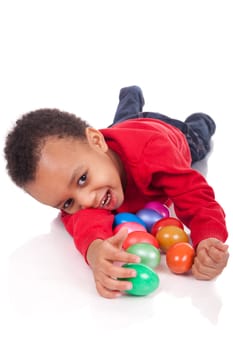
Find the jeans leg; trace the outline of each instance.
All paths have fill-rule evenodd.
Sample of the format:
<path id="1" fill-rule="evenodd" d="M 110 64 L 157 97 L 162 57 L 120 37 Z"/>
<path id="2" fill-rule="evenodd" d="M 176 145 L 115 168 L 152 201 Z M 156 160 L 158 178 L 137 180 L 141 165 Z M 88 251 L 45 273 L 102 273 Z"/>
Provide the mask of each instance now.
<path id="1" fill-rule="evenodd" d="M 168 117 L 159 113 L 147 112 L 141 112 L 144 105 L 144 99 L 142 91 L 139 86 L 131 86 L 120 89 L 119 102 L 113 122 L 109 127 L 120 122 L 130 119 L 143 118 L 147 118 L 158 119 L 179 129 L 185 136 L 189 145 L 192 159 L 192 163 L 199 161 L 206 156 L 210 149 L 210 140 L 216 129 L 215 123 L 211 117 L 203 113 L 196 113 L 189 116 L 184 122 L 179 120 Z"/>
<path id="2" fill-rule="evenodd" d="M 190 126 L 194 130 L 208 143 L 211 137 L 215 132 L 216 128 L 216 125 L 214 121 L 209 115 L 202 113 L 195 113 L 186 118 L 185 123 Z"/>
<path id="3" fill-rule="evenodd" d="M 142 114 L 144 118 L 149 118 L 158 119 L 179 129 L 185 136 L 189 145 L 190 151 L 191 153 L 192 163 L 202 160 L 207 154 L 210 150 L 210 141 L 211 137 L 214 133 L 216 127 L 214 122 L 211 117 L 203 113 L 197 113 L 193 114 L 186 119 L 185 122 L 162 115 L 157 113 L 147 112 L 143 112 Z"/>
<path id="4" fill-rule="evenodd" d="M 186 119 L 185 122 L 175 119 L 166 116 L 158 113 L 148 112 L 142 112 L 140 117 L 156 119 L 160 120 L 177 128 L 184 134 L 188 142 L 191 154 L 192 163 L 199 161 L 205 157 L 210 150 L 210 140 L 215 131 L 216 126 L 212 118 L 204 113 L 197 113 L 193 114 Z"/>
<path id="5" fill-rule="evenodd" d="M 207 143 L 203 141 L 203 139 L 199 136 L 200 135 L 193 130 L 193 129 L 188 126 L 187 133 L 185 134 L 187 141 L 189 145 L 190 151 L 191 152 L 192 164 L 203 159 L 207 154 L 210 150 L 210 142 Z"/>
<path id="6" fill-rule="evenodd" d="M 130 116 L 136 115 L 141 112 L 144 105 L 144 99 L 142 91 L 140 87 L 136 86 L 130 86 L 128 87 L 122 88 L 120 91 L 119 98 L 119 102 L 115 115 L 113 122 L 113 124 L 115 124 L 123 121 L 129 119 Z"/>
<path id="7" fill-rule="evenodd" d="M 159 113 L 149 112 L 143 112 L 141 116 L 141 117 L 145 118 L 149 118 L 161 120 L 162 121 L 173 126 L 174 126 L 179 129 L 184 133 L 186 132 L 187 128 L 184 122 L 181 121 L 173 118 L 171 118 L 165 115 Z"/>
<path id="8" fill-rule="evenodd" d="M 214 120 L 209 116 L 203 113 L 196 113 L 189 116 L 185 121 L 187 128 L 186 137 L 188 141 L 192 157 L 192 161 L 193 163 L 200 160 L 204 158 L 210 150 L 210 141 L 213 134 L 215 133 L 216 127 Z"/>

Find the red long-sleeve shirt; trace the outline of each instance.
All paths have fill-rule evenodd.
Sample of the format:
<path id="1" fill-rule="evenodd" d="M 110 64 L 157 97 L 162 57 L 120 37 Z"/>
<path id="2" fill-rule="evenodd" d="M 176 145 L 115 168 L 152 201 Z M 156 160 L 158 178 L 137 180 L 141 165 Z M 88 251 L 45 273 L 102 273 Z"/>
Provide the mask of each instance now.
<path id="1" fill-rule="evenodd" d="M 127 183 L 125 191 L 123 204 L 113 213 L 104 209 L 85 209 L 71 215 L 62 212 L 62 220 L 68 232 L 73 236 L 76 247 L 86 257 L 87 250 L 91 242 L 96 239 L 106 239 L 113 235 L 112 226 L 115 212 L 129 212 L 134 213 L 143 208 L 147 202 L 155 200 L 165 203 L 169 198 L 174 204 L 175 212 L 178 217 L 191 231 L 191 237 L 194 247 L 203 239 L 214 236 L 224 242 L 227 238 L 227 232 L 224 211 L 215 200 L 213 189 L 208 185 L 204 177 L 198 172 L 191 168 L 191 159 L 189 147 L 184 135 L 176 128 L 157 120 L 151 119 L 133 119 L 118 124 L 110 128 L 100 130 L 103 134 L 109 147 L 118 154 L 124 165 L 127 177 Z"/>

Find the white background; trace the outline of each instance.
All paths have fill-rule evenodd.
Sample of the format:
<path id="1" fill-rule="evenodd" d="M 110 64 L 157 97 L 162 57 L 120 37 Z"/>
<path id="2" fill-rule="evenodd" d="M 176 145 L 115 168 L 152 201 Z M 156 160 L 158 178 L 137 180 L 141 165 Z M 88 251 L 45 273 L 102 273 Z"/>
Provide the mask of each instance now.
<path id="1" fill-rule="evenodd" d="M 82 117 L 98 128 L 111 124 L 117 105 L 119 89 L 124 86 L 138 84 L 143 90 L 146 101 L 144 110 L 158 112 L 183 120 L 191 113 L 200 111 L 210 114 L 217 122 L 217 131 L 213 140 L 213 153 L 199 167 L 215 190 L 217 199 L 225 209 L 229 231 L 232 232 L 232 127 L 233 105 L 232 101 L 233 61 L 232 43 L 233 19 L 232 1 L 222 0 L 169 1 L 107 0 L 53 0 L 0 0 L 0 133 L 2 150 L 6 133 L 21 114 L 36 108 L 55 107 L 72 112 Z M 1 349 L 123 349 L 154 349 L 158 348 L 189 349 L 210 349 L 222 347 L 227 350 L 233 349 L 232 330 L 232 274 L 233 270 L 231 258 L 227 268 L 217 280 L 209 282 L 196 281 L 190 276 L 176 276 L 168 272 L 164 263 L 159 269 L 160 287 L 155 293 L 142 298 L 124 297 L 113 300 L 102 299 L 96 292 L 91 271 L 75 248 L 71 239 L 60 224 L 55 210 L 41 205 L 13 185 L 6 175 L 4 160 L 1 156 L 1 220 L 0 251 L 1 289 L 0 308 L 1 328 L 0 345 Z M 231 236 L 227 243 L 233 244 Z"/>

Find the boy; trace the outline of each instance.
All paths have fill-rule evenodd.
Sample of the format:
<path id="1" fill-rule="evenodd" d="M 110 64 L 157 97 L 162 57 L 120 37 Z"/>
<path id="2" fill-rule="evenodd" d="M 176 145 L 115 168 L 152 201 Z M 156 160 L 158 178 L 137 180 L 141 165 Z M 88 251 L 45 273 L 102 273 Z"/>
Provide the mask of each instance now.
<path id="1" fill-rule="evenodd" d="M 31 112 L 21 117 L 7 137 L 5 151 L 8 173 L 15 183 L 40 202 L 59 209 L 62 213 L 61 218 L 68 232 L 73 236 L 76 246 L 83 255 L 93 271 L 97 290 L 99 294 L 107 298 L 113 298 L 121 295 L 124 290 L 131 289 L 132 285 L 127 281 L 121 281 L 117 278 L 135 276 L 135 271 L 121 267 L 118 263 L 140 262 L 138 257 L 123 251 L 121 247 L 127 233 L 123 229 L 113 236 L 112 227 L 114 214 L 121 212 L 136 212 L 151 200 L 157 200 L 164 203 L 169 200 L 173 202 L 177 216 L 190 229 L 192 242 L 196 250 L 196 255 L 192 269 L 193 276 L 199 279 L 209 280 L 219 275 L 227 264 L 228 256 L 228 246 L 223 243 L 228 237 L 223 209 L 214 199 L 214 192 L 201 174 L 191 168 L 191 163 L 203 158 L 209 150 L 210 139 L 215 131 L 215 122 L 208 116 L 201 113 L 192 115 L 183 122 L 158 114 L 142 112 L 144 101 L 141 89 L 136 86 L 121 89 L 120 100 L 112 127 L 100 130 L 96 130 L 76 116 L 54 109 L 43 109 Z"/>

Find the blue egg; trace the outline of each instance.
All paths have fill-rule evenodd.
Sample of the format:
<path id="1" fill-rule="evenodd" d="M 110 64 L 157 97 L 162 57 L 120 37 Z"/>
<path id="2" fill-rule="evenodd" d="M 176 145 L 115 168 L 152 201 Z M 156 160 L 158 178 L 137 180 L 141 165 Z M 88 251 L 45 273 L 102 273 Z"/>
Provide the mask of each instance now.
<path id="1" fill-rule="evenodd" d="M 125 212 L 121 212 L 123 213 L 116 214 L 114 220 L 113 225 L 114 227 L 120 224 L 128 222 L 136 222 L 146 227 L 146 225 L 144 221 L 136 215 L 131 213 Z"/>
<path id="2" fill-rule="evenodd" d="M 159 213 L 156 211 L 152 209 L 146 208 L 139 210 L 136 214 L 144 223 L 146 227 L 146 228 L 150 233 L 151 231 L 151 229 L 154 223 L 163 218 L 163 216 Z"/>

